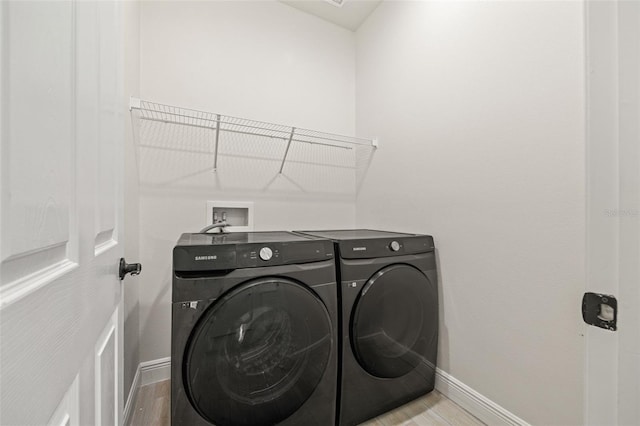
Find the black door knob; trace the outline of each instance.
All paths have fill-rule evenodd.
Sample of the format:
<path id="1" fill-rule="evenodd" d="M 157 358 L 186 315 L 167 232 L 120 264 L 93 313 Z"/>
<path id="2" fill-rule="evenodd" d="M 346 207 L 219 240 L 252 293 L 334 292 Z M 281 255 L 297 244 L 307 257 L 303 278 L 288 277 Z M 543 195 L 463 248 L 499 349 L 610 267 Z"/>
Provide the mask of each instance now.
<path id="1" fill-rule="evenodd" d="M 120 280 L 123 280 L 126 274 L 139 275 L 141 272 L 142 267 L 140 263 L 134 263 L 130 264 L 126 263 L 125 259 L 121 257 L 119 264 L 119 274 Z"/>

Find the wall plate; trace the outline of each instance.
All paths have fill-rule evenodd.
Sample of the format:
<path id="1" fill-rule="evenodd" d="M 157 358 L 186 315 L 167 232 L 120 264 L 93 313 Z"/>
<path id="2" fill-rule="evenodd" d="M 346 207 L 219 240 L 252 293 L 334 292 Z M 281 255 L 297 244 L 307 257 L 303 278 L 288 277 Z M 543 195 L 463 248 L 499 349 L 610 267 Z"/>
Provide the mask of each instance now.
<path id="1" fill-rule="evenodd" d="M 254 207 L 254 202 L 238 201 L 207 201 L 206 206 L 205 226 L 210 225 L 214 223 L 214 212 L 217 216 L 217 222 L 222 221 L 223 214 L 226 214 L 226 220 L 229 225 L 225 228 L 225 232 L 246 232 L 253 231 L 254 227 L 253 215 Z"/>

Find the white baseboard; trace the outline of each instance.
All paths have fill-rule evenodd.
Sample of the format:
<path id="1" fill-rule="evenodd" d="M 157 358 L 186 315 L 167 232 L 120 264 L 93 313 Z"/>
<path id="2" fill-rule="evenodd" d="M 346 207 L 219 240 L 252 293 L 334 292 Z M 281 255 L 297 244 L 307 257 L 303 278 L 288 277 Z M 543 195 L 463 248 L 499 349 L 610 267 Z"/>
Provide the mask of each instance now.
<path id="1" fill-rule="evenodd" d="M 436 368 L 436 390 L 488 425 L 495 426 L 531 426 L 527 422 L 510 412 L 441 369 Z M 128 425 L 132 417 L 135 401 L 140 387 L 162 381 L 170 379 L 171 369 L 171 357 L 143 362 L 138 366 L 124 410 L 124 425 Z"/>
<path id="2" fill-rule="evenodd" d="M 436 390 L 488 425 L 495 426 L 501 425 L 510 426 L 530 426 L 528 423 L 473 389 L 466 385 L 447 373 L 437 368 L 436 371 Z"/>
<path id="3" fill-rule="evenodd" d="M 143 386 L 170 379 L 170 369 L 171 357 L 143 362 L 139 364 L 134 377 L 124 409 L 123 418 L 123 425 L 127 426 L 130 424 L 134 414 L 136 400 L 141 386 Z"/>
<path id="4" fill-rule="evenodd" d="M 123 418 L 123 425 L 128 426 L 131 422 L 134 412 L 134 408 L 140 386 L 141 369 L 139 364 L 130 389 L 127 400 L 125 404 Z"/>
<path id="5" fill-rule="evenodd" d="M 154 383 L 170 379 L 171 373 L 171 358 L 169 357 L 163 358 L 140 363 L 141 380 L 140 386 L 145 386 Z"/>

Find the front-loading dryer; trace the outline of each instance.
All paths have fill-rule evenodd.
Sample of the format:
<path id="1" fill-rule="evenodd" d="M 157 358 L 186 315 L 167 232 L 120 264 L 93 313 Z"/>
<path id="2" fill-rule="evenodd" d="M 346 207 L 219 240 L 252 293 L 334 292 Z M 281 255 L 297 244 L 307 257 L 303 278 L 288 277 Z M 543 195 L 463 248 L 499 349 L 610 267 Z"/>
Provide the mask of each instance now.
<path id="1" fill-rule="evenodd" d="M 312 425 L 325 426 L 334 424 L 337 386 L 337 294 L 333 245 L 330 241 L 310 238 L 286 232 L 257 232 L 218 234 L 182 234 L 173 251 L 171 400 L 171 420 L 173 425 L 213 425 L 234 426 L 261 425 Z"/>
<path id="2" fill-rule="evenodd" d="M 334 240 L 337 253 L 339 295 L 341 310 L 341 344 L 338 419 L 339 425 L 355 425 L 399 406 L 429 392 L 434 389 L 438 334 L 438 298 L 436 265 L 433 238 L 429 236 L 368 230 L 338 230 L 334 231 L 298 231 L 299 233 Z"/>

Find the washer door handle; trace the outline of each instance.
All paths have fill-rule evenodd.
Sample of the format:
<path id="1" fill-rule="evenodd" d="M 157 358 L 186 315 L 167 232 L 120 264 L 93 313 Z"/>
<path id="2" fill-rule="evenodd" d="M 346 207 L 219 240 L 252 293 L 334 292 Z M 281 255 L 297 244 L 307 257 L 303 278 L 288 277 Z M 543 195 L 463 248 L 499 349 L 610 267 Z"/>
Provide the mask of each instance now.
<path id="1" fill-rule="evenodd" d="M 127 273 L 133 275 L 131 276 L 139 275 L 142 269 L 142 265 L 139 263 L 134 263 L 130 264 L 126 263 L 125 258 L 120 258 L 119 265 L 119 274 L 120 280 L 123 280 Z"/>

